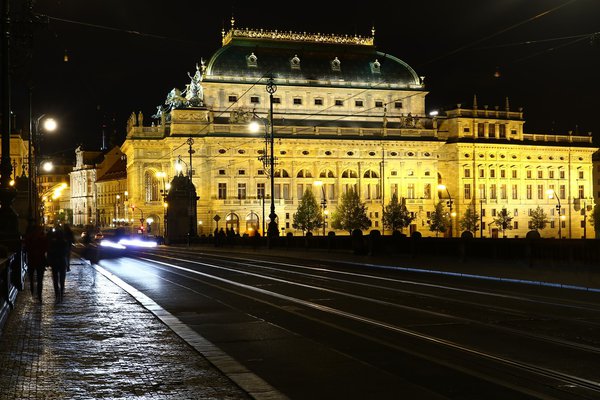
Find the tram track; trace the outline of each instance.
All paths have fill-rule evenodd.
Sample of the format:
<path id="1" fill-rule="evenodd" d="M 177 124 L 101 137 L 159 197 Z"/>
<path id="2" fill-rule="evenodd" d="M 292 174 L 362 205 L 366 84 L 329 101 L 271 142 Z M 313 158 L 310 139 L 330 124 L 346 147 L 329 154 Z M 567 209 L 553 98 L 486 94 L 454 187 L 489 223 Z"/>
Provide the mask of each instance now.
<path id="1" fill-rule="evenodd" d="M 323 319 L 302 311 L 293 310 L 267 299 L 274 299 L 299 306 L 303 310 L 308 309 L 346 320 L 351 320 L 358 323 L 406 337 L 425 342 L 461 353 L 469 357 L 500 365 L 504 367 L 535 375 L 535 379 L 542 382 L 553 381 L 552 386 L 564 390 L 590 391 L 595 396 L 600 396 L 600 384 L 594 380 L 571 375 L 567 373 L 504 357 L 435 336 L 426 334 L 395 324 L 361 315 L 312 301 L 291 296 L 264 288 L 270 285 L 248 285 L 235 280 L 201 272 L 194 269 L 174 264 L 172 262 L 205 267 L 265 280 L 279 284 L 302 286 L 308 289 L 322 292 L 329 296 L 336 295 L 352 298 L 357 301 L 363 301 L 388 307 L 403 308 L 407 307 L 380 300 L 343 292 L 259 273 L 242 270 L 248 264 L 238 261 L 233 261 L 241 265 L 236 268 L 164 255 L 154 252 L 143 252 L 148 255 L 157 256 L 171 260 L 171 262 L 164 262 L 147 257 L 146 261 L 162 265 L 155 267 L 170 273 L 178 274 L 190 279 L 190 273 L 196 280 L 200 275 L 204 284 L 209 280 L 221 290 L 226 290 L 237 295 L 242 295 L 253 301 L 261 302 L 286 313 L 295 313 L 304 318 L 308 318 L 319 324 L 325 324 L 334 329 L 340 329 L 362 338 L 383 344 L 398 351 L 407 352 L 455 368 L 448 360 L 436 359 L 428 355 L 415 353 L 413 349 L 396 345 L 397 341 L 392 342 L 346 327 L 344 323 L 331 324 Z M 554 338 L 550 338 L 500 326 L 487 324 L 474 320 L 457 317 L 449 314 L 438 313 L 427 310 L 408 307 L 410 311 L 426 313 L 436 317 L 453 319 L 461 323 L 472 325 L 479 324 L 491 329 L 498 329 L 508 334 L 526 336 L 531 339 L 588 353 L 598 354 L 600 350 L 593 346 L 584 345 Z M 481 375 L 481 371 L 465 370 L 464 372 L 477 376 Z M 323 279 L 323 276 L 310 276 L 311 279 Z M 481 377 L 494 382 L 493 376 Z M 519 390 L 528 391 L 527 387 L 520 387 Z M 240 288 L 245 292 L 240 294 Z M 302 274 L 306 278 L 308 274 Z"/>

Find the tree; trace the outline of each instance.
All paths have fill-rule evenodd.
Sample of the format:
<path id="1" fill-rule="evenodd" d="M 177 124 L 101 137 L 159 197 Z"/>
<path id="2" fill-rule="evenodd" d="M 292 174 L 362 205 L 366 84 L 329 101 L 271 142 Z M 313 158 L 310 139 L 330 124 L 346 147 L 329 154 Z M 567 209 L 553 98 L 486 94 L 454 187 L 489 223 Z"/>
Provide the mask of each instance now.
<path id="1" fill-rule="evenodd" d="M 510 230 L 513 229 L 512 225 L 512 221 L 513 217 L 509 215 L 511 214 L 510 213 L 507 209 L 503 208 L 500 212 L 501 213 L 498 213 L 496 218 L 494 218 L 493 223 L 494 224 L 499 227 L 503 234 L 503 237 L 506 237 L 506 230 Z"/>
<path id="2" fill-rule="evenodd" d="M 383 216 L 383 225 L 385 228 L 389 228 L 393 231 L 400 229 L 400 231 L 409 226 L 411 222 L 415 219 L 410 213 L 406 207 L 403 202 L 399 202 L 396 194 L 394 193 L 391 200 L 389 204 L 384 207 Z"/>
<path id="3" fill-rule="evenodd" d="M 546 214 L 543 209 L 539 206 L 531 212 L 529 222 L 529 228 L 536 231 L 545 229 L 546 225 L 550 222 L 549 221 Z"/>
<path id="4" fill-rule="evenodd" d="M 321 227 L 323 222 L 323 217 L 321 213 L 321 209 L 313 193 L 309 188 L 304 193 L 297 208 L 297 212 L 293 214 L 293 221 L 292 226 L 296 229 L 300 229 L 304 232 L 310 232 L 314 229 Z"/>
<path id="5" fill-rule="evenodd" d="M 436 205 L 435 210 L 431 213 L 429 229 L 433 232 L 436 232 L 436 238 L 438 235 L 441 231 L 442 233 L 446 231 L 450 223 L 450 221 L 445 210 L 445 202 L 439 201 Z"/>
<path id="6" fill-rule="evenodd" d="M 460 228 L 464 231 L 475 232 L 479 229 L 479 216 L 475 210 L 474 204 L 469 205 L 462 218 L 460 219 L 459 224 Z"/>
<path id="7" fill-rule="evenodd" d="M 349 232 L 351 234 L 354 229 L 363 230 L 371 226 L 371 222 L 366 213 L 366 205 L 360 201 L 359 194 L 350 188 L 345 194 L 342 194 L 340 202 L 332 216 L 332 227 L 336 229 L 341 229 Z"/>

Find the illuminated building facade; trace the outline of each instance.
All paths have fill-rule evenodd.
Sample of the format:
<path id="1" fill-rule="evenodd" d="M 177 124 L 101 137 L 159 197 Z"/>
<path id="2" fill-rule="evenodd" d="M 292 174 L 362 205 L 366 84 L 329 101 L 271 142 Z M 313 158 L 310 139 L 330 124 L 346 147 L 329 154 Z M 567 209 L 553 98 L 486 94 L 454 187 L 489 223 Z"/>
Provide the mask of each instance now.
<path id="1" fill-rule="evenodd" d="M 434 117 L 426 115 L 424 80 L 409 65 L 394 56 L 376 50 L 374 36 L 360 37 L 241 29 L 234 27 L 223 33 L 223 46 L 206 63 L 202 61 L 183 92 L 174 88 L 147 126 L 141 113 L 131 115 L 122 151 L 126 154 L 129 200 L 155 221 L 163 220 L 163 182 L 156 176 L 164 174 L 168 183 L 177 172 L 174 165 L 184 163 L 184 176 L 189 168 L 198 196 L 197 211 L 200 234 L 212 233 L 219 219 L 219 227 L 230 227 L 241 234 L 262 229 L 264 219 L 268 219 L 270 196 L 274 197 L 281 233 L 302 234 L 292 228 L 292 217 L 305 190 L 313 189 L 318 202 L 325 196 L 329 212 L 334 212 L 342 193 L 353 187 L 366 204 L 373 229 L 383 230 L 382 210 L 396 192 L 416 218 L 409 229 L 429 236 L 429 218 L 439 200 L 453 202 L 453 237 L 459 234 L 458 221 L 471 203 L 486 214 L 482 218 L 485 227 L 475 235 L 496 236 L 498 231 L 490 224 L 499 210 L 508 209 L 516 225 L 508 236 L 526 236 L 530 210 L 540 205 L 547 213 L 553 226 L 542 231 L 542 237 L 557 237 L 559 223 L 564 225 L 561 236 L 576 238 L 584 234 L 577 211 L 583 201 L 592 205 L 592 145 L 590 136 L 525 134 L 523 111 L 511 111 L 507 103 L 502 109 L 477 108 L 476 100 L 470 108 L 460 106 Z M 272 120 L 274 135 L 274 194 L 270 190 L 269 170 L 263 161 L 269 153 L 267 138 Z M 565 219 L 553 215 L 557 199 L 548 197 L 549 188 L 557 193 Z M 264 132 L 252 133 L 248 123 L 257 117 L 264 125 Z M 270 77 L 276 86 L 271 102 L 265 86 Z M 589 238 L 594 230 L 586 229 Z M 439 183 L 447 187 L 438 191 Z"/>

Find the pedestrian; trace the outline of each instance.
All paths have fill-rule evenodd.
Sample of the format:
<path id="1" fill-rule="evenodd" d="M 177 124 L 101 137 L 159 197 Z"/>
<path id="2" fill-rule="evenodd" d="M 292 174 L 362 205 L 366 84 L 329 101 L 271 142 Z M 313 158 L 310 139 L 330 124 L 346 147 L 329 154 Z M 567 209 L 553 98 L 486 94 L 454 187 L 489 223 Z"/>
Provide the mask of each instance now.
<path id="1" fill-rule="evenodd" d="M 75 243 L 75 239 L 74 234 L 69 224 L 64 224 L 63 228 L 64 230 L 65 239 L 68 245 L 68 250 L 66 256 L 67 267 L 67 271 L 70 271 L 70 264 L 71 254 L 72 248 Z"/>
<path id="2" fill-rule="evenodd" d="M 25 239 L 25 249 L 27 257 L 27 269 L 30 285 L 30 289 L 33 296 L 37 296 L 40 302 L 42 298 L 43 280 L 44 274 L 47 264 L 46 254 L 47 248 L 47 238 L 42 227 L 37 225 L 35 226 L 29 226 Z M 37 280 L 37 289 L 36 291 L 35 284 Z"/>
<path id="3" fill-rule="evenodd" d="M 57 228 L 53 228 L 48 237 L 48 244 L 47 259 L 52 271 L 52 276 L 56 302 L 58 303 L 62 302 L 64 295 L 64 287 L 66 278 L 67 260 L 67 253 L 70 247 L 65 237 L 63 229 Z"/>

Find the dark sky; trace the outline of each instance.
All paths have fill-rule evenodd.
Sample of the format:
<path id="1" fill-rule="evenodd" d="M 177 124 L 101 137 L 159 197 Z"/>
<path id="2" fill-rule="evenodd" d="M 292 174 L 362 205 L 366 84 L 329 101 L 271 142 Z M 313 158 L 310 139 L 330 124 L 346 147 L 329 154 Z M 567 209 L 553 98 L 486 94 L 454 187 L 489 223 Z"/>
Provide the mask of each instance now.
<path id="1" fill-rule="evenodd" d="M 479 105 L 504 106 L 504 97 L 509 96 L 511 108 L 524 107 L 527 133 L 540 133 L 577 131 L 581 134 L 593 130 L 596 143 L 600 143 L 600 124 L 598 116 L 600 107 L 600 36 L 593 46 L 589 34 L 600 31 L 600 0 L 463 0 L 459 1 L 435 0 L 381 2 L 355 1 L 331 2 L 304 0 L 300 2 L 263 1 L 213 2 L 173 0 L 37 0 L 33 12 L 51 17 L 48 25 L 39 25 L 34 34 L 32 79 L 18 56 L 12 61 L 18 66 L 13 87 L 14 107 L 21 124 L 27 124 L 26 82 L 33 82 L 33 109 L 35 115 L 52 114 L 60 121 L 61 129 L 52 137 L 46 138 L 46 146 L 53 151 L 73 149 L 79 142 L 89 149 L 101 147 L 101 124 L 106 124 L 108 133 L 116 131 L 116 145 L 124 139 L 126 120 L 131 112 L 140 110 L 149 118 L 173 86 L 183 89 L 201 56 L 207 60 L 221 45 L 221 29 L 234 14 L 237 27 L 368 35 L 375 25 L 377 50 L 395 55 L 413 67 L 419 75 L 425 75 L 428 90 L 427 109 L 449 108 L 459 102 L 469 107 L 476 93 Z M 62 61 L 66 50 L 70 62 Z M 501 78 L 493 78 L 497 67 Z"/>

